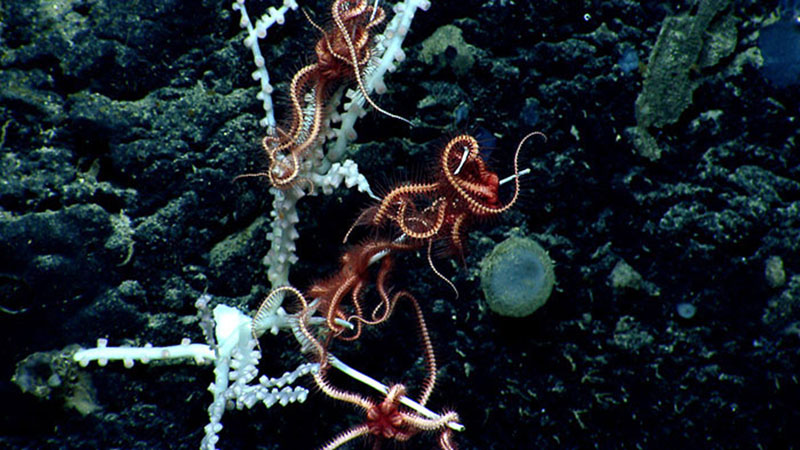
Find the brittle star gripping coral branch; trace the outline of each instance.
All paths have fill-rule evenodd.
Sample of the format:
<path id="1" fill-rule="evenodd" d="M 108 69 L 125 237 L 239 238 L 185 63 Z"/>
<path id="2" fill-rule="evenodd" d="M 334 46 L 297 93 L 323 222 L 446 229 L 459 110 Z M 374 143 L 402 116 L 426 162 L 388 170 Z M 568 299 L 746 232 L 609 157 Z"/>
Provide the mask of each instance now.
<path id="1" fill-rule="evenodd" d="M 264 173 L 245 174 L 239 177 L 266 176 L 272 185 L 280 189 L 286 189 L 300 183 L 307 183 L 313 190 L 313 182 L 301 176 L 302 166 L 309 157 L 310 152 L 322 142 L 326 118 L 332 114 L 331 96 L 337 87 L 353 79 L 364 98 L 377 112 L 410 123 L 407 119 L 386 111 L 377 105 L 368 94 L 363 77 L 373 56 L 373 33 L 376 27 L 385 20 L 385 12 L 380 6 L 367 4 L 367 0 L 334 0 L 330 13 L 333 27 L 327 30 L 318 25 L 305 13 L 309 21 L 322 35 L 315 45 L 316 61 L 301 68 L 293 77 L 290 83 L 289 94 L 291 112 L 286 129 L 278 127 L 275 132 L 264 137 L 262 144 L 268 159 L 269 169 Z"/>
<path id="2" fill-rule="evenodd" d="M 520 185 L 519 154 L 526 141 L 535 136 L 545 137 L 541 132 L 532 132 L 522 138 L 516 148 L 513 159 L 513 175 L 505 179 L 514 181 L 514 190 L 511 198 L 503 204 L 500 198 L 501 180 L 497 174 L 489 169 L 481 155 L 478 141 L 474 137 L 464 134 L 451 139 L 439 153 L 435 172 L 429 175 L 427 182 L 404 182 L 390 190 L 379 203 L 363 212 L 345 236 L 345 242 L 356 225 L 367 225 L 376 228 L 390 223 L 412 242 L 427 243 L 429 264 L 435 273 L 449 283 L 433 265 L 430 251 L 435 240 L 445 241 L 451 250 L 463 257 L 464 245 L 463 238 L 470 222 L 497 216 L 509 210 L 516 202 L 519 196 Z"/>
<path id="3" fill-rule="evenodd" d="M 355 405 L 364 411 L 365 421 L 340 433 L 325 445 L 321 450 L 333 450 L 352 440 L 360 437 L 371 436 L 376 439 L 374 448 L 380 448 L 380 444 L 387 439 L 403 443 L 422 431 L 439 431 L 438 443 L 442 450 L 452 450 L 456 448 L 452 438 L 452 429 L 460 429 L 458 414 L 453 411 L 446 411 L 440 414 L 423 414 L 416 408 L 412 411 L 401 406 L 401 401 L 407 392 L 403 384 L 395 384 L 385 391 L 385 399 L 379 402 L 360 394 L 342 389 L 333 385 L 327 375 L 333 357 L 328 354 L 329 338 L 324 345 L 309 328 L 312 308 L 303 295 L 293 288 L 288 288 L 298 299 L 301 308 L 297 315 L 297 334 L 315 356 L 319 365 L 319 371 L 312 373 L 313 379 L 321 391 L 330 398 Z M 406 291 L 399 291 L 392 298 L 392 310 L 403 299 L 412 307 L 418 328 L 418 333 L 426 367 L 426 376 L 415 404 L 424 408 L 433 393 L 438 372 L 434 350 L 422 310 L 417 299 Z"/>

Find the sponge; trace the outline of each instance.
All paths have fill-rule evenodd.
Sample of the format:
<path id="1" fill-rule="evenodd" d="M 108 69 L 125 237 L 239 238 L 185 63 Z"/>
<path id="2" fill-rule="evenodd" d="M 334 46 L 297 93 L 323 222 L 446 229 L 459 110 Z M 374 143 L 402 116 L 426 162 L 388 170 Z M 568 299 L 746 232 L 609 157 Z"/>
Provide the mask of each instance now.
<path id="1" fill-rule="evenodd" d="M 530 315 L 545 304 L 551 293 L 555 282 L 553 263 L 546 251 L 536 242 L 527 238 L 511 237 L 496 246 L 481 263 L 481 286 L 490 309 L 496 313 L 508 317 L 524 317 Z"/>
<path id="2" fill-rule="evenodd" d="M 760 30 L 758 45 L 764 61 L 761 71 L 764 76 L 774 85 L 778 87 L 786 87 L 800 83 L 800 23 L 796 14 L 792 13 L 784 13 L 779 21 L 766 26 Z"/>

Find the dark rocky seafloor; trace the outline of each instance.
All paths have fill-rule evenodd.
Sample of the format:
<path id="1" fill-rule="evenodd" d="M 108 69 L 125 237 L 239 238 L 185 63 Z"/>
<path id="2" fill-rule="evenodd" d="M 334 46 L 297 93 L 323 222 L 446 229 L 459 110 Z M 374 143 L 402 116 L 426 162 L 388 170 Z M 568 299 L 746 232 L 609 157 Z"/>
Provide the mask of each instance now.
<path id="1" fill-rule="evenodd" d="M 510 155 L 520 138 L 535 129 L 547 135 L 522 151 L 523 196 L 511 212 L 472 229 L 465 259 L 439 260 L 438 267 L 458 286 L 459 298 L 428 267 L 423 253 L 402 258 L 393 279 L 421 298 L 441 369 L 431 409 L 457 409 L 467 430 L 455 436 L 460 449 L 604 448 L 795 448 L 800 446 L 800 241 L 799 62 L 775 43 L 799 46 L 793 1 L 713 0 L 664 2 L 584 1 L 433 1 L 431 9 L 417 14 L 404 47 L 408 59 L 386 79 L 388 93 L 375 98 L 384 109 L 414 120 L 414 128 L 374 112 L 359 120 L 353 158 L 375 187 L 418 175 L 446 139 L 464 131 L 480 136 L 498 173 L 511 172 Z M 205 291 L 221 302 L 253 310 L 270 288 L 261 260 L 268 250 L 270 195 L 265 180 L 232 181 L 239 174 L 263 170 L 261 106 L 251 74 L 254 68 L 230 1 L 4 0 L 0 5 L 0 289 L 0 447 L 18 449 L 198 449 L 208 417 L 210 368 L 189 363 L 77 368 L 58 365 L 58 352 L 108 337 L 110 345 L 174 345 L 184 337 L 203 342 L 193 302 Z M 226 412 L 219 449 L 313 449 L 363 419 L 359 412 L 313 391 L 305 404 Z M 479 288 L 480 260 L 509 235 L 528 236 L 540 243 L 554 260 L 557 285 L 547 304 L 525 319 L 502 318 L 488 310 Z M 335 270 L 342 237 L 369 199 L 344 188 L 332 196 L 307 197 L 300 202 L 298 256 L 291 282 L 301 288 Z M 350 363 L 387 382 L 418 387 L 423 375 L 416 334 L 406 313 L 338 351 Z M 294 72 L 310 60 L 318 34 L 298 10 L 261 41 L 279 112 L 286 110 L 285 89 Z M 264 338 L 263 372 L 276 377 L 301 361 L 292 338 Z M 435 436 L 417 436 L 407 443 L 383 448 L 434 448 Z M 300 5 L 316 18 L 323 18 L 328 5 L 318 0 Z M 276 2 L 248 0 L 252 17 Z M 12 378 L 25 359 L 25 377 Z M 370 448 L 360 440 L 350 448 Z"/>

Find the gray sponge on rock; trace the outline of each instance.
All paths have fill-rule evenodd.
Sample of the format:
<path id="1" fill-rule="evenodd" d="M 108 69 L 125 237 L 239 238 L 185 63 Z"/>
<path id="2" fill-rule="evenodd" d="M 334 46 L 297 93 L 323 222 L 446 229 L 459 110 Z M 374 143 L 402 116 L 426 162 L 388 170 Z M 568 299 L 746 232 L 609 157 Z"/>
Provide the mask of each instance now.
<path id="1" fill-rule="evenodd" d="M 496 246 L 484 259 L 481 264 L 481 286 L 490 309 L 500 315 L 510 317 L 526 317 L 545 304 L 555 283 L 553 263 L 546 251 L 532 239 L 517 237 L 511 237 Z"/>

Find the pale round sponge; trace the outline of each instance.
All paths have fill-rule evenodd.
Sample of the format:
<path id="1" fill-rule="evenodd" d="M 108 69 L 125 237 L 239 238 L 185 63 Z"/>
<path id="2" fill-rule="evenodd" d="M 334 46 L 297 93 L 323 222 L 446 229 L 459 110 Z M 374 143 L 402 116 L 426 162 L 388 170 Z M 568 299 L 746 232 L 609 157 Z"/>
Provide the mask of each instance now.
<path id="1" fill-rule="evenodd" d="M 545 304 L 551 293 L 555 282 L 553 263 L 546 251 L 536 242 L 527 238 L 511 237 L 496 246 L 484 259 L 481 264 L 481 286 L 490 309 L 500 315 L 510 317 L 524 317 L 530 315 Z"/>

